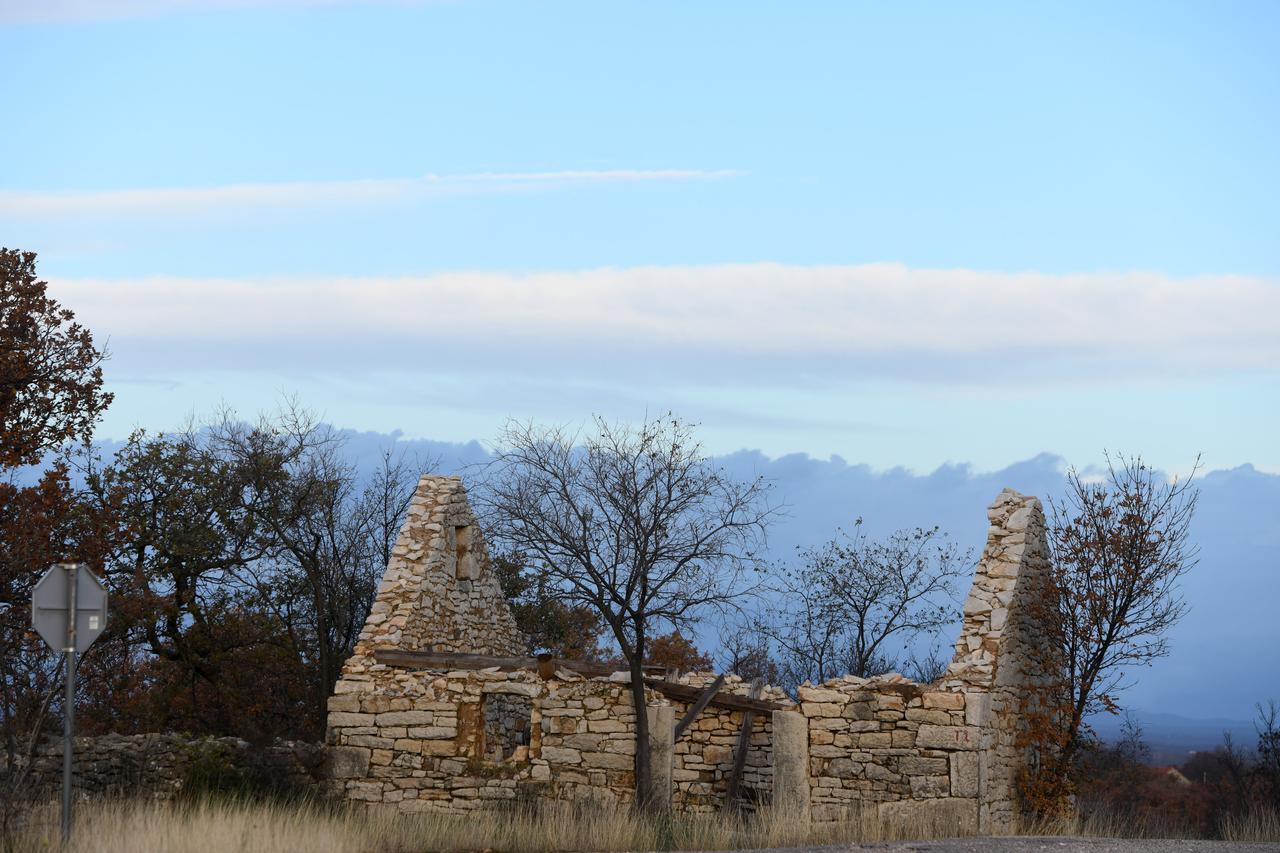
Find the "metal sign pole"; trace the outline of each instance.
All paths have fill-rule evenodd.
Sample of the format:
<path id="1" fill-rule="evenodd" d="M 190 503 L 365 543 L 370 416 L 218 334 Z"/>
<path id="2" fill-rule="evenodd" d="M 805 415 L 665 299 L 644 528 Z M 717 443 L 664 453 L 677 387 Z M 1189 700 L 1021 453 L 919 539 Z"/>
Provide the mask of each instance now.
<path id="1" fill-rule="evenodd" d="M 76 659 L 76 627 L 78 574 L 79 564 L 74 563 L 63 566 L 67 571 L 67 636 L 65 648 L 66 686 L 64 717 L 64 739 L 61 836 L 64 846 L 69 844 L 71 832 L 73 741 Z"/>

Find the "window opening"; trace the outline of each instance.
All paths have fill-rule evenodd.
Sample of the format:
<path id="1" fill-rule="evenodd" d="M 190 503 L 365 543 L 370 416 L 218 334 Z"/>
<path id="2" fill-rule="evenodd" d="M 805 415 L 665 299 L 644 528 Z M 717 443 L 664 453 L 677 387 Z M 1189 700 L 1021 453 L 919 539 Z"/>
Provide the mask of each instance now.
<path id="1" fill-rule="evenodd" d="M 517 761 L 527 760 L 531 733 L 532 702 L 529 697 L 514 694 L 490 693 L 484 695 L 484 743 L 485 759 L 496 762 Z"/>

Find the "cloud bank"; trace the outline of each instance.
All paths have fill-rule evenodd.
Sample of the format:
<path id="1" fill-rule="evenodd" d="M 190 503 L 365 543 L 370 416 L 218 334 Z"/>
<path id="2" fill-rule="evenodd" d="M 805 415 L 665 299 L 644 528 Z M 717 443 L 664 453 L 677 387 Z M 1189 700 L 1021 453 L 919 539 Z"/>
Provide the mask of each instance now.
<path id="1" fill-rule="evenodd" d="M 491 172 L 455 175 L 428 174 L 419 178 L 378 179 L 306 182 L 250 183 L 211 187 L 127 189 L 100 191 L 52 191 L 0 190 L 0 218 L 31 219 L 57 219 L 130 215 L 185 215 L 211 213 L 245 213 L 263 209 L 304 208 L 397 203 L 456 195 L 494 194 L 559 189 L 584 185 L 671 181 L 712 180 L 739 175 L 733 170 L 658 169 L 652 170 L 616 169 L 612 170 L 572 170 L 529 172 Z"/>
<path id="2" fill-rule="evenodd" d="M 918 269 L 898 265 L 796 266 L 761 263 L 532 273 L 462 272 L 419 277 L 244 280 L 158 277 L 134 280 L 54 280 L 51 291 L 126 357 L 135 352 L 173 369 L 187 359 L 212 368 L 278 370 L 286 368 L 325 370 L 420 369 L 428 365 L 507 372 L 556 370 L 580 376 L 663 375 L 696 383 L 786 378 L 793 383 L 855 377 L 995 384 L 1027 380 L 1083 381 L 1136 376 L 1167 377 L 1228 371 L 1274 372 L 1280 363 L 1280 285 L 1237 275 L 1177 279 L 1150 273 L 1070 275 Z"/>

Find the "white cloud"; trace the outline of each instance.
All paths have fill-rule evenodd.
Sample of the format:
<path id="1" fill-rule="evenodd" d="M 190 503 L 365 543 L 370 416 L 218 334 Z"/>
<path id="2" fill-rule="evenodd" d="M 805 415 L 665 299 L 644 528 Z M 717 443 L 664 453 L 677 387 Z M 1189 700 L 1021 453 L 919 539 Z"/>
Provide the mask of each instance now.
<path id="1" fill-rule="evenodd" d="M 978 385 L 1040 381 L 1093 381 L 1138 375 L 1169 379 L 1215 371 L 1276 371 L 1280 363 L 1280 285 L 1239 275 L 1174 279 L 1150 273 L 1074 275 L 914 269 L 896 265 L 804 267 L 762 263 L 695 267 L 649 267 L 527 274 L 460 272 L 415 278 L 58 280 L 51 291 L 121 354 L 144 351 L 165 369 L 186 357 L 207 366 L 258 369 L 430 369 L 434 365 L 489 371 L 549 371 L 554 375 L 606 377 L 643 373 L 696 384 L 763 381 L 782 375 L 795 382 L 864 378 L 917 379 Z"/>
<path id="2" fill-rule="evenodd" d="M 0 190 L 0 218 L 45 219 L 129 215 L 174 215 L 206 213 L 239 213 L 268 208 L 312 208 L 318 206 L 381 204 L 460 194 L 526 192 L 535 189 L 555 189 L 581 185 L 721 179 L 741 174 L 731 170 L 660 169 L 656 170 L 619 169 L 615 170 L 579 170 L 441 175 L 429 174 L 419 178 L 241 184 L 213 187 L 134 189 L 99 191 L 46 191 Z"/>
<path id="3" fill-rule="evenodd" d="M 294 8 L 352 6 L 404 6 L 427 5 L 441 0 L 5 0 L 0 5 L 0 24 L 64 23 L 160 16 L 193 12 L 226 11 L 260 8 Z"/>

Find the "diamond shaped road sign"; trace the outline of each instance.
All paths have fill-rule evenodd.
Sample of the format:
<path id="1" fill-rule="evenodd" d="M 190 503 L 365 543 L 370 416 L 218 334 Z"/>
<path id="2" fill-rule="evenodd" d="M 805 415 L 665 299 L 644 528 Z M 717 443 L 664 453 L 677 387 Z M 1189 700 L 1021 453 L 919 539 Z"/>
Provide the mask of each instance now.
<path id="1" fill-rule="evenodd" d="M 107 591 L 101 580 L 86 567 L 80 564 L 57 564 L 48 569 L 34 587 L 32 597 L 33 627 L 51 648 L 58 652 L 66 649 L 68 629 L 69 578 L 76 578 L 75 603 L 75 651 L 82 654 L 105 629 L 107 620 Z"/>

